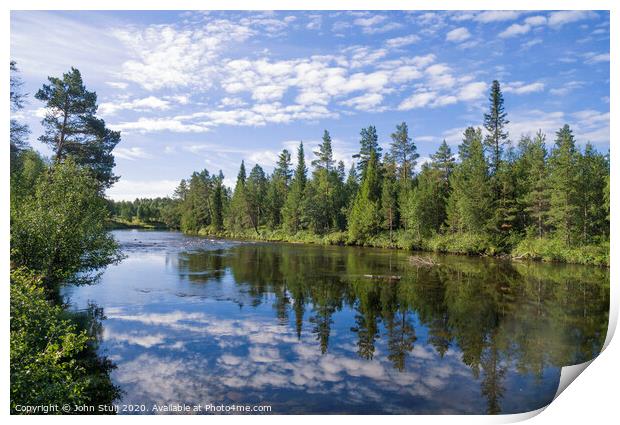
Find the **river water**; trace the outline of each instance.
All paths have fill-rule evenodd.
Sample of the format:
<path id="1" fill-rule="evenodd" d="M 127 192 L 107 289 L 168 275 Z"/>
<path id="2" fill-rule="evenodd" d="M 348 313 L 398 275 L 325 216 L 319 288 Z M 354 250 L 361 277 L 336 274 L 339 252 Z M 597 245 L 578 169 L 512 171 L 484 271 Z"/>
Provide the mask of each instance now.
<path id="1" fill-rule="evenodd" d="M 118 265 L 108 267 L 95 285 L 64 288 L 63 294 L 74 309 L 100 308 L 104 315 L 99 331 L 99 351 L 117 364 L 111 379 L 122 388 L 121 413 L 152 413 L 153 406 L 183 405 L 270 406 L 271 413 L 288 414 L 299 413 L 406 414 L 517 413 L 537 409 L 551 402 L 557 389 L 561 367 L 590 360 L 599 353 L 606 335 L 609 306 L 609 269 L 592 267 L 511 262 L 492 259 L 418 254 L 424 261 L 412 261 L 408 252 L 365 248 L 225 241 L 186 236 L 178 232 L 123 230 L 113 232 L 127 258 Z M 425 266 L 430 258 L 436 265 Z"/>

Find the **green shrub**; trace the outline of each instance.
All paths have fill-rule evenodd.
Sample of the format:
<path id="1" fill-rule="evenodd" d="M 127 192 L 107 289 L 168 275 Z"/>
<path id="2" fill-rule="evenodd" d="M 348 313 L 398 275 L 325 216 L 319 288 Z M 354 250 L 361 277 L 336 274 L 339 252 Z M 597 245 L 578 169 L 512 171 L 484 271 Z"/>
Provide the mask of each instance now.
<path id="1" fill-rule="evenodd" d="M 16 411 L 17 406 L 57 405 L 72 404 L 95 406 L 106 404 L 110 405 L 119 395 L 119 389 L 112 384 L 109 378 L 109 371 L 112 367 L 111 363 L 96 356 L 91 337 L 72 320 L 70 314 L 64 311 L 61 306 L 51 304 L 46 298 L 41 278 L 23 268 L 11 271 L 10 296 L 10 353 L 11 409 L 12 413 L 24 413 Z"/>
<path id="2" fill-rule="evenodd" d="M 512 257 L 515 258 L 551 262 L 561 262 L 592 265 L 609 266 L 610 247 L 608 241 L 601 242 L 598 244 L 593 244 L 575 247 L 569 247 L 561 240 L 554 238 L 526 238 L 519 243 L 512 251 Z"/>

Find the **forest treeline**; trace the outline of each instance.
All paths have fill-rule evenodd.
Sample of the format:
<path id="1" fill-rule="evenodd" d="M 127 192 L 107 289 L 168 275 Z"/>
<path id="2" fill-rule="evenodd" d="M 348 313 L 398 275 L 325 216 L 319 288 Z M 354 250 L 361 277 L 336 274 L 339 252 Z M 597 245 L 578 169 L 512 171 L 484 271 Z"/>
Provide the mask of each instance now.
<path id="1" fill-rule="evenodd" d="M 31 413 L 26 408 L 47 407 L 42 413 L 60 414 L 75 413 L 61 410 L 62 406 L 88 406 L 98 413 L 114 413 L 112 403 L 120 396 L 120 389 L 112 383 L 109 374 L 115 366 L 106 358 L 98 355 L 97 349 L 103 311 L 92 304 L 85 311 L 74 312 L 67 309 L 59 290 L 62 284 L 92 282 L 102 268 L 122 258 L 116 242 L 106 229 L 105 221 L 110 217 L 104 191 L 119 179 L 113 174 L 114 160 L 112 151 L 120 139 L 120 134 L 107 128 L 104 121 L 96 117 L 96 93 L 86 90 L 79 71 L 73 68 L 59 78 L 50 77 L 34 97 L 45 104 L 46 114 L 42 122 L 44 132 L 39 139 L 53 150 L 53 156 L 49 161 L 29 146 L 29 127 L 13 118 L 10 122 L 10 240 L 11 244 L 10 307 L 10 413 Z M 26 98 L 15 62 L 11 62 L 10 99 L 12 113 L 22 109 Z"/>
<path id="2" fill-rule="evenodd" d="M 508 254 L 514 257 L 602 265 L 609 265 L 609 241 L 610 175 L 609 154 L 600 153 L 588 142 L 580 149 L 568 124 L 557 130 L 549 150 L 546 135 L 539 130 L 533 137 L 523 135 L 516 144 L 510 140 L 507 130 L 508 119 L 499 82 L 494 80 L 489 97 L 488 112 L 484 114 L 481 127 L 467 127 L 456 152 L 444 141 L 428 162 L 418 165 L 419 155 L 406 123 L 398 124 L 391 135 L 389 147 L 384 153 L 373 125 L 360 131 L 360 148 L 350 169 L 346 170 L 343 162 L 334 160 L 331 135 L 326 129 L 308 168 L 304 144 L 300 142 L 293 168 L 292 153 L 285 149 L 279 154 L 274 171 L 269 176 L 258 163 L 248 171 L 242 160 L 234 189 L 224 186 L 222 172 L 212 174 L 204 168 L 181 181 L 171 198 L 143 199 L 108 203 L 111 213 L 128 221 L 161 222 L 185 232 L 216 236 L 392 247 L 470 254 Z"/>

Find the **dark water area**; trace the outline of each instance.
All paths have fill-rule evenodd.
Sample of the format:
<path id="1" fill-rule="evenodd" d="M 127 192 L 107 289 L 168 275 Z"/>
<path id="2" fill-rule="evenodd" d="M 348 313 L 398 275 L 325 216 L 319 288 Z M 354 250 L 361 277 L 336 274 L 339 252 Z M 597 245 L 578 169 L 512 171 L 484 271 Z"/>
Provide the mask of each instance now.
<path id="1" fill-rule="evenodd" d="M 63 294 L 74 309 L 86 309 L 90 304 L 103 309 L 99 351 L 117 364 L 111 378 L 125 392 L 119 404 L 144 404 L 149 414 L 153 405 L 182 404 L 271 405 L 271 413 L 432 414 L 521 413 L 548 405 L 556 393 L 561 367 L 590 360 L 600 352 L 606 335 L 609 307 L 609 270 L 593 267 L 510 262 L 493 259 L 417 254 L 438 264 L 428 267 L 410 260 L 411 252 L 345 247 L 219 241 L 162 231 L 121 230 L 113 232 L 127 257 L 119 264 L 108 268 L 96 285 L 64 287 Z"/>

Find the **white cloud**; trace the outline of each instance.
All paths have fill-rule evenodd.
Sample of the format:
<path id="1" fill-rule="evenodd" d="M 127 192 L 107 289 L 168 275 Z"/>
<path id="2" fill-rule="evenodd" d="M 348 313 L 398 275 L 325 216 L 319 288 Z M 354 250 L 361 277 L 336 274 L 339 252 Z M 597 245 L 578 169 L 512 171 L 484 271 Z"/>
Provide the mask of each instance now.
<path id="1" fill-rule="evenodd" d="M 361 27 L 363 33 L 369 34 L 373 34 L 387 32 L 396 29 L 401 28 L 402 24 L 395 22 L 391 22 L 383 23 L 387 20 L 387 16 L 383 15 L 375 15 L 368 18 L 358 18 L 353 21 L 354 24 Z"/>
<path id="2" fill-rule="evenodd" d="M 523 12 L 513 11 L 486 11 L 480 13 L 474 17 L 474 20 L 484 23 L 497 22 L 517 19 L 521 14 Z"/>
<path id="3" fill-rule="evenodd" d="M 322 25 L 322 19 L 321 15 L 311 15 L 308 17 L 309 21 L 306 27 L 307 29 L 312 30 L 320 30 Z"/>
<path id="4" fill-rule="evenodd" d="M 468 29 L 464 27 L 460 27 L 450 31 L 446 34 L 446 39 L 447 41 L 456 42 L 461 42 L 466 40 L 471 37 L 471 35 Z"/>
<path id="5" fill-rule="evenodd" d="M 534 15 L 536 16 L 532 16 L 528 17 L 524 20 L 525 24 L 532 26 L 537 26 L 544 25 L 547 23 L 547 19 L 545 16 L 539 15 Z"/>
<path id="6" fill-rule="evenodd" d="M 486 95 L 488 85 L 484 82 L 472 82 L 460 88 L 459 94 L 459 99 L 463 101 L 469 101 L 476 100 L 482 98 Z"/>
<path id="7" fill-rule="evenodd" d="M 506 93 L 513 93 L 519 95 L 523 94 L 527 94 L 537 92 L 544 90 L 544 83 L 536 82 L 528 84 L 521 82 L 511 82 L 513 83 L 508 83 L 503 86 L 503 91 Z"/>
<path id="8" fill-rule="evenodd" d="M 559 28 L 564 25 L 582 20 L 591 18 L 597 15 L 590 11 L 581 11 L 577 10 L 575 11 L 564 11 L 552 12 L 549 16 L 548 21 L 548 25 L 553 28 Z"/>
<path id="9" fill-rule="evenodd" d="M 393 38 L 386 40 L 385 44 L 391 48 L 397 48 L 402 47 L 413 44 L 420 41 L 420 36 L 413 34 L 411 35 Z"/>
<path id="10" fill-rule="evenodd" d="M 125 89 L 128 87 L 128 84 L 124 82 L 106 82 L 107 85 L 113 88 L 124 90 Z"/>
<path id="11" fill-rule="evenodd" d="M 608 53 L 594 54 L 592 53 L 587 55 L 586 63 L 591 64 L 593 64 L 603 62 L 609 62 L 610 60 L 610 54 Z"/>
<path id="12" fill-rule="evenodd" d="M 416 93 L 410 96 L 401 102 L 398 108 L 400 110 L 407 110 L 424 107 L 430 104 L 437 96 L 437 92 L 422 92 L 420 93 Z"/>
<path id="13" fill-rule="evenodd" d="M 375 15 L 369 18 L 359 18 L 354 20 L 354 24 L 359 26 L 366 27 L 371 27 L 375 25 L 379 24 L 383 22 L 387 19 L 387 17 L 383 15 Z"/>
<path id="14" fill-rule="evenodd" d="M 342 102 L 344 105 L 353 107 L 356 109 L 364 111 L 381 111 L 382 109 L 378 107 L 383 100 L 383 96 L 378 93 L 372 93 L 366 95 L 366 94 L 352 98 L 346 101 Z"/>
<path id="15" fill-rule="evenodd" d="M 526 50 L 534 46 L 542 43 L 543 42 L 542 39 L 538 38 L 534 38 L 525 42 L 521 45 L 522 49 Z"/>
<path id="16" fill-rule="evenodd" d="M 531 26 L 527 24 L 513 24 L 510 26 L 505 30 L 500 33 L 499 36 L 503 38 L 507 38 L 525 34 L 529 32 L 531 28 Z"/>
<path id="17" fill-rule="evenodd" d="M 105 102 L 100 104 L 98 111 L 104 115 L 111 115 L 121 110 L 133 110 L 137 111 L 156 110 L 166 110 L 170 108 L 170 102 L 153 96 L 150 96 L 145 98 L 132 100 L 133 101 L 115 102 Z"/>
<path id="18" fill-rule="evenodd" d="M 116 147 L 113 152 L 115 157 L 133 161 L 133 160 L 150 158 L 151 157 L 143 148 L 139 147 L 124 148 L 122 147 Z"/>
<path id="19" fill-rule="evenodd" d="M 552 95 L 559 96 L 563 96 L 573 91 L 574 90 L 581 88 L 584 86 L 584 82 L 580 81 L 570 81 L 559 87 L 550 89 L 549 91 Z"/>
<path id="20" fill-rule="evenodd" d="M 443 95 L 438 97 L 432 102 L 431 106 L 434 107 L 439 107 L 453 104 L 457 103 L 459 99 L 455 96 L 451 95 Z"/>
<path id="21" fill-rule="evenodd" d="M 212 76 L 216 75 L 218 68 L 214 65 L 220 51 L 230 42 L 243 42 L 256 32 L 248 26 L 222 19 L 207 21 L 195 29 L 189 28 L 180 29 L 172 25 L 151 25 L 143 29 L 117 29 L 112 32 L 132 54 L 132 59 L 123 63 L 122 77 L 127 80 L 136 82 L 148 90 L 184 86 L 208 86 Z"/>
<path id="22" fill-rule="evenodd" d="M 520 111 L 512 115 L 511 121 L 508 127 L 512 140 L 515 140 L 522 135 L 534 135 L 539 128 L 547 135 L 547 143 L 550 147 L 554 142 L 555 134 L 564 124 L 568 123 L 573 131 L 578 144 L 583 145 L 588 141 L 597 144 L 605 144 L 609 143 L 610 134 L 609 123 L 610 116 L 608 112 L 603 112 L 595 110 L 584 110 L 575 112 L 568 115 L 561 111 L 556 111 L 548 112 L 534 109 L 527 111 Z"/>
<path id="23" fill-rule="evenodd" d="M 124 122 L 108 125 L 112 129 L 118 131 L 136 132 L 143 133 L 159 131 L 184 132 L 204 132 L 209 131 L 209 127 L 202 125 L 189 123 L 185 123 L 180 120 L 171 118 L 158 118 L 152 119 L 144 118 L 140 118 L 136 121 L 130 122 Z"/>

